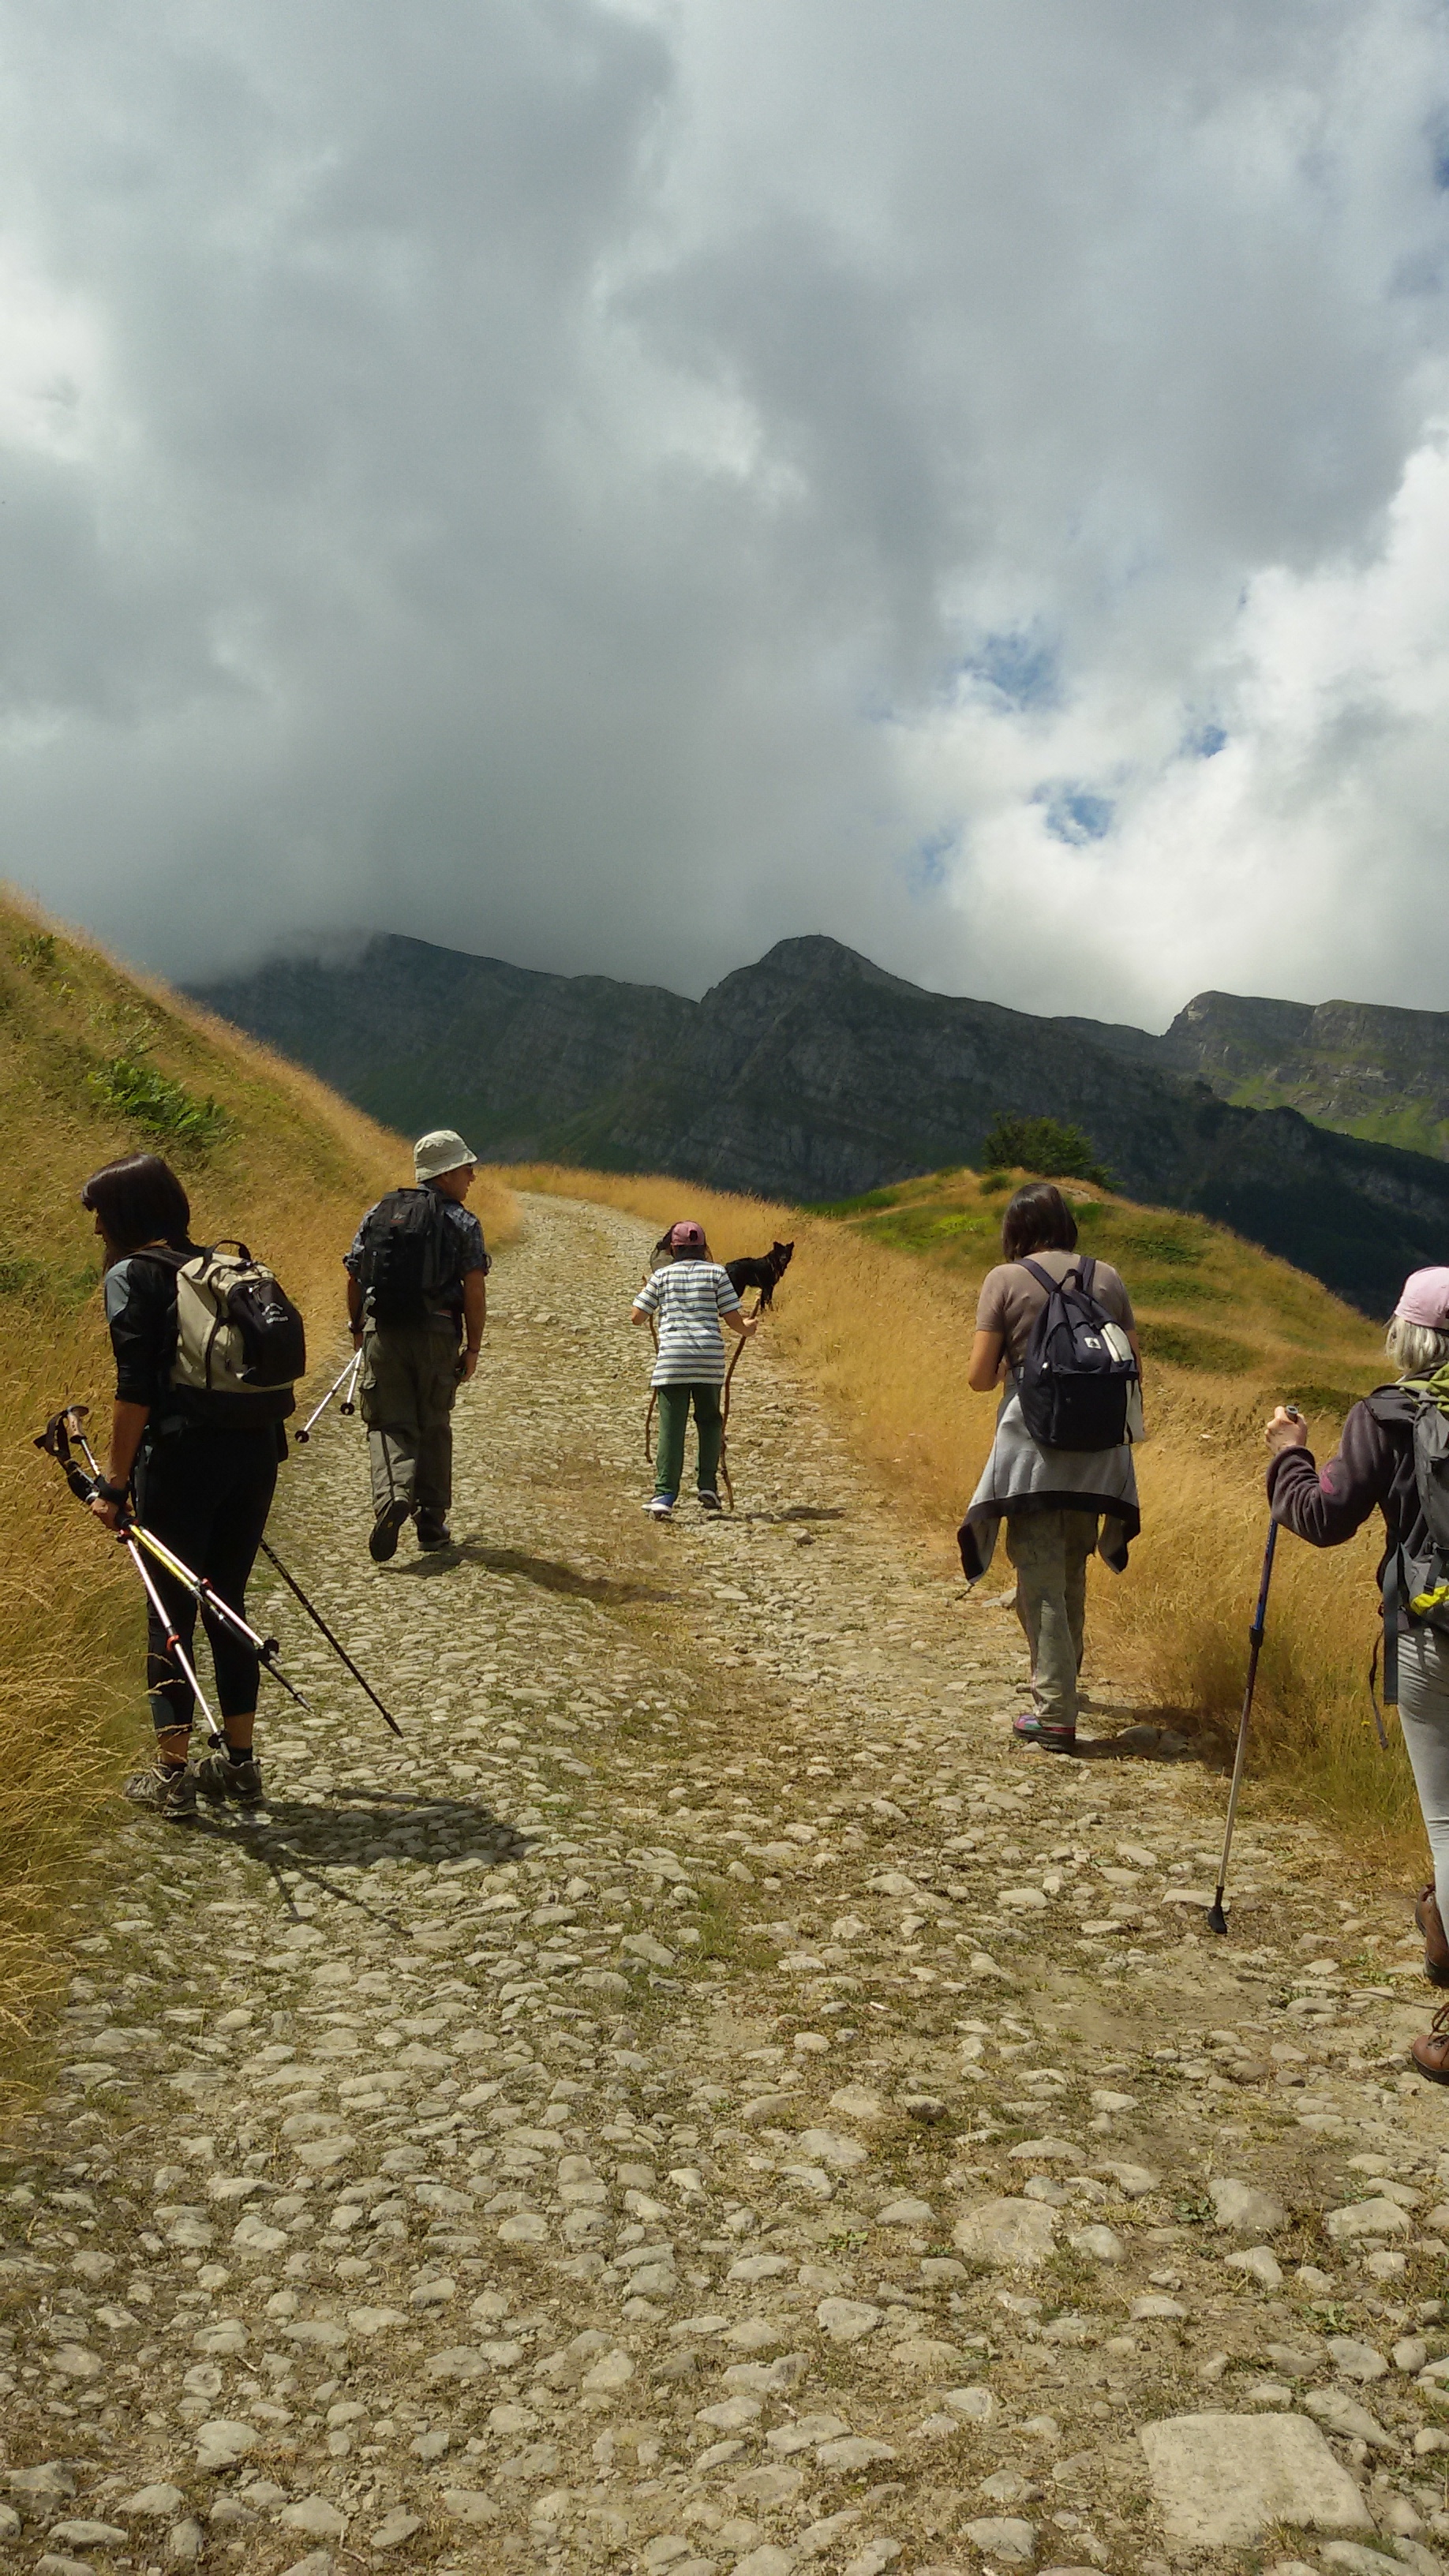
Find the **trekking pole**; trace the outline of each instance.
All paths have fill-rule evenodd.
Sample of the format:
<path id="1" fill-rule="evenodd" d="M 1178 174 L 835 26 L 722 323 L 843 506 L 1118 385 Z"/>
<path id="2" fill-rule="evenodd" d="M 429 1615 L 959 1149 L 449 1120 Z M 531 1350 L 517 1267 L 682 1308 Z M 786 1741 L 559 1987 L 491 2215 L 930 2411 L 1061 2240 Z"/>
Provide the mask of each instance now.
<path id="1" fill-rule="evenodd" d="M 179 1666 L 206 1721 L 210 1745 L 216 1749 L 223 1749 L 227 1739 L 205 1695 L 194 1665 L 181 1643 L 178 1631 L 170 1619 L 158 1588 L 145 1563 L 131 1527 L 124 1522 L 114 1534 L 124 1546 L 140 1578 L 152 1606 L 165 1631 L 165 1651 Z"/>
<path id="2" fill-rule="evenodd" d="M 1223 1846 L 1213 1904 L 1205 1916 L 1208 1929 L 1217 1935 L 1225 1935 L 1229 1926 L 1222 1906 L 1239 1794 L 1244 1770 L 1249 1725 L 1258 1663 L 1265 1631 L 1266 1609 L 1279 1525 L 1270 1519 L 1255 1613 L 1250 1630 L 1250 1656 L 1230 1789 Z"/>
<path id="3" fill-rule="evenodd" d="M 209 1578 L 198 1575 L 126 1507 L 115 1535 L 125 1540 L 153 1602 L 158 1598 L 133 1550 L 138 1545 L 196 1600 L 203 1612 L 237 1636 L 256 1653 L 261 1667 L 304 1710 L 310 1704 L 277 1664 L 279 1640 L 263 1636 L 216 1591 Z M 102 1481 L 99 1466 L 83 1426 L 90 1407 L 77 1403 L 55 1417 L 35 1443 L 57 1458 L 79 1498 L 89 1502 L 92 1492 L 70 1459 L 69 1438 L 74 1438 L 97 1485 Z"/>
<path id="4" fill-rule="evenodd" d="M 355 1415 L 356 1409 L 356 1393 L 364 1356 L 362 1348 L 360 1344 L 353 1357 L 351 1381 L 339 1407 L 340 1414 L 347 1416 Z"/>
<path id="5" fill-rule="evenodd" d="M 261 1551 L 381 1714 L 393 1733 L 401 1739 L 403 1731 L 322 1616 L 264 1538 L 261 1542 Z"/>
<path id="6" fill-rule="evenodd" d="M 313 1428 L 334 1397 L 350 1377 L 354 1380 L 354 1385 L 348 1389 L 348 1396 L 339 1408 L 342 1413 L 349 1414 L 355 1411 L 355 1406 L 351 1399 L 354 1392 L 356 1376 L 361 1364 L 360 1350 L 350 1357 L 304 1425 L 299 1427 L 292 1436 L 299 1445 L 305 1445 L 309 1440 Z"/>
<path id="7" fill-rule="evenodd" d="M 727 1462 L 728 1430 L 733 1375 L 746 1346 L 746 1337 L 741 1335 L 737 1340 L 726 1371 L 723 1393 L 719 1472 L 731 1513 L 735 1509 L 732 1482 Z M 756 1307 L 753 1311 L 754 1319 L 758 1318 L 763 1302 L 762 1297 L 757 1297 Z"/>

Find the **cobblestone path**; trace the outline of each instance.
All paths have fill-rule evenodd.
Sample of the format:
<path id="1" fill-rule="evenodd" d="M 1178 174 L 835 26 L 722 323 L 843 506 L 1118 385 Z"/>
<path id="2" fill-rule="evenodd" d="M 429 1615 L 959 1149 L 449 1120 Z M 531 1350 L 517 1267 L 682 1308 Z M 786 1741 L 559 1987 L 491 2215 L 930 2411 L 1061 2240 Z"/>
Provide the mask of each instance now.
<path id="1" fill-rule="evenodd" d="M 1404 1902 L 1362 1881 L 1321 1834 L 1249 1809 L 1229 1941 L 1202 1930 L 1223 1791 L 1192 1751 L 1097 1696 L 1098 1758 L 1054 1761 L 1010 1741 L 1023 1658 L 1007 1604 L 947 1585 L 760 1334 L 737 1378 L 734 1518 L 657 1530 L 640 1513 L 646 1343 L 624 1321 L 650 1230 L 609 1210 L 538 1200 L 495 1273 L 488 1354 L 460 1409 L 455 1550 L 370 1566 L 361 1427 L 332 1418 L 288 1469 L 274 1534 L 402 1718 L 397 1744 L 279 1594 L 266 1604 L 315 1713 L 267 1701 L 268 1810 L 178 1830 L 118 1809 L 67 1931 L 73 1974 L 51 2093 L 1 2171 L 0 2562 L 19 2571 L 640 2569 L 675 2576 L 879 2576 L 884 2569 L 1440 2568 L 1448 2445 L 1449 2104 L 1406 2073 L 1402 2041 L 1427 2008 Z"/>

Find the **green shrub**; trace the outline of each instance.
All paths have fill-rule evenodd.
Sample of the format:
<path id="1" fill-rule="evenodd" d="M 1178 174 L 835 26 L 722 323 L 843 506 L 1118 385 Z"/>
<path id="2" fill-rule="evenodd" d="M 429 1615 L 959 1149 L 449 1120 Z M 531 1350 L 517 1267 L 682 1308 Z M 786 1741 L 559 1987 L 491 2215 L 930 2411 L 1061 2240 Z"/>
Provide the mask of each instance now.
<path id="1" fill-rule="evenodd" d="M 108 1059 L 87 1076 L 87 1086 L 96 1102 L 158 1136 L 204 1148 L 224 1132 L 229 1123 L 225 1112 L 212 1096 L 197 1101 L 182 1084 L 132 1055 L 121 1055 Z"/>
<path id="2" fill-rule="evenodd" d="M 983 1163 L 994 1172 L 997 1167 L 1017 1168 L 1045 1176 L 1083 1178 L 1103 1187 L 1110 1186 L 1107 1173 L 1095 1159 L 1091 1140 L 1076 1126 L 1048 1117 L 1028 1117 L 1000 1114 L 982 1144 Z"/>

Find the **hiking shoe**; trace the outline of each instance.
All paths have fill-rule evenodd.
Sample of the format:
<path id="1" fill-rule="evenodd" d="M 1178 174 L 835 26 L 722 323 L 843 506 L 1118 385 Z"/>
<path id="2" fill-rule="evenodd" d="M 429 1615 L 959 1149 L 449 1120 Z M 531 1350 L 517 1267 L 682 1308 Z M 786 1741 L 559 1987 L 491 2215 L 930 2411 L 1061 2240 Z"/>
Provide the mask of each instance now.
<path id="1" fill-rule="evenodd" d="M 674 1497 L 667 1495 L 655 1495 L 643 1507 L 648 1514 L 658 1521 L 665 1522 L 672 1520 Z"/>
<path id="2" fill-rule="evenodd" d="M 409 1516 L 409 1507 L 404 1501 L 394 1500 L 377 1513 L 368 1542 L 369 1553 L 374 1562 L 382 1563 L 390 1560 L 396 1553 L 401 1527 Z"/>
<path id="3" fill-rule="evenodd" d="M 1435 1887 L 1432 1881 L 1422 1892 L 1414 1907 L 1415 1924 L 1425 1941 L 1424 1966 L 1426 1977 L 1437 1987 L 1449 1987 L 1449 1939 L 1446 1935 L 1437 1901 Z"/>
<path id="4" fill-rule="evenodd" d="M 1017 1739 L 1035 1744 L 1044 1750 L 1069 1754 L 1074 1753 L 1076 1746 L 1075 1729 L 1049 1725 L 1033 1712 L 1019 1714 L 1013 1721 L 1013 1733 Z"/>
<path id="5" fill-rule="evenodd" d="M 1449 2084 L 1449 2009 L 1447 2005 L 1436 2013 L 1431 2031 L 1415 2038 L 1411 2044 L 1411 2056 L 1418 2070 L 1432 2081 Z"/>
<path id="6" fill-rule="evenodd" d="M 425 1550 L 435 1550 L 449 1547 L 452 1543 L 452 1533 L 446 1518 L 437 1513 L 419 1512 L 416 1517 L 416 1534 L 419 1547 Z"/>
<path id="7" fill-rule="evenodd" d="M 265 1795 L 260 1766 L 254 1756 L 242 1762 L 233 1762 L 226 1752 L 216 1751 L 205 1756 L 195 1767 L 196 1788 L 209 1800 L 219 1803 L 229 1799 L 243 1806 L 256 1806 L 265 1802 Z"/>
<path id="8" fill-rule="evenodd" d="M 701 1487 L 698 1492 L 698 1500 L 701 1507 L 707 1514 L 716 1515 L 720 1514 L 723 1508 L 719 1494 L 713 1489 Z"/>
<path id="9" fill-rule="evenodd" d="M 151 1809 L 168 1822 L 193 1822 L 197 1814 L 197 1774 L 189 1764 L 175 1769 L 156 1762 L 147 1769 L 130 1777 L 125 1784 L 124 1794 L 128 1799 Z"/>

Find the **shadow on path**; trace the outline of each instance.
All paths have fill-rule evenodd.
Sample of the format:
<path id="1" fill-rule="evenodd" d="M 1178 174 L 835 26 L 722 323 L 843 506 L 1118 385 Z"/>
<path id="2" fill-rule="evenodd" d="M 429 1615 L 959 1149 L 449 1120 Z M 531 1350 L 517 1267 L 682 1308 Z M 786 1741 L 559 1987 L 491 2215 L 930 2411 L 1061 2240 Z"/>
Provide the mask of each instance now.
<path id="1" fill-rule="evenodd" d="M 396 1568 L 398 1573 L 413 1579 L 428 1579 L 455 1568 L 460 1563 L 479 1565 L 492 1572 L 520 1577 L 551 1593 L 584 1599 L 598 1604 L 673 1603 L 682 1597 L 676 1592 L 626 1578 L 589 1575 L 564 1562 L 539 1557 L 520 1550 L 490 1546 L 477 1539 L 465 1539 L 446 1549 L 431 1552 Z"/>

